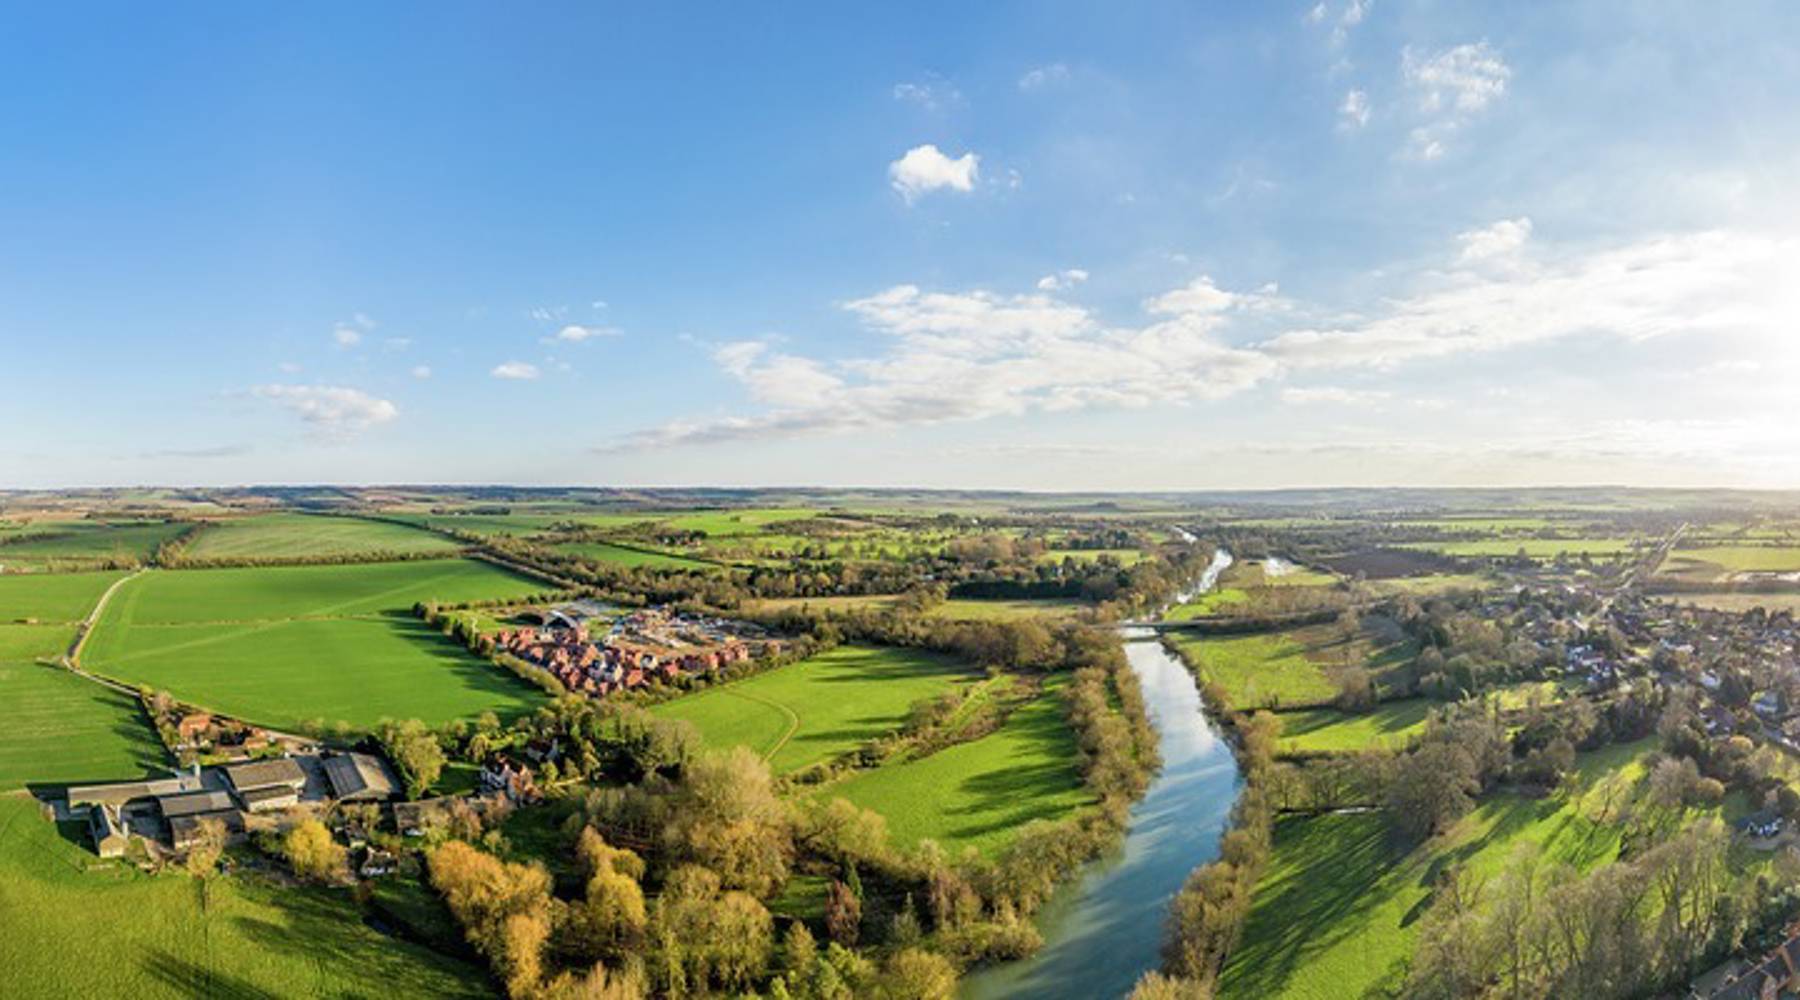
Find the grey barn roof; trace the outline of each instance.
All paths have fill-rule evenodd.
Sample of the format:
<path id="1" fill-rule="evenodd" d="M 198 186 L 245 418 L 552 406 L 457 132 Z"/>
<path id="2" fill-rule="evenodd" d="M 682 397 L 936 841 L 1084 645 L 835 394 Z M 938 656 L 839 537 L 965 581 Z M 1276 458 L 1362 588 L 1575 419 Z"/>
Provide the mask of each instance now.
<path id="1" fill-rule="evenodd" d="M 322 764 L 335 798 L 344 799 L 390 798 L 397 790 L 385 764 L 379 759 L 365 754 L 352 753 L 324 758 Z"/>
<path id="2" fill-rule="evenodd" d="M 159 797 L 158 801 L 165 818 L 172 820 L 179 817 L 196 816 L 232 810 L 236 806 L 228 792 L 214 790 Z"/>
<path id="3" fill-rule="evenodd" d="M 234 788 L 241 792 L 274 786 L 285 786 L 297 789 L 304 785 L 306 778 L 305 773 L 296 762 L 286 757 L 243 764 L 227 765 L 224 769 Z"/>

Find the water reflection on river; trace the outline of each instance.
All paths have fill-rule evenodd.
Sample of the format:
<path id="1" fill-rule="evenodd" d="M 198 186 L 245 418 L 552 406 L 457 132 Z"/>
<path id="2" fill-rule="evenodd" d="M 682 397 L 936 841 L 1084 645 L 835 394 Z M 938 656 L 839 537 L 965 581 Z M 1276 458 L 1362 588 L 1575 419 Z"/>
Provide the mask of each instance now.
<path id="1" fill-rule="evenodd" d="M 1180 660 L 1167 652 L 1150 629 L 1126 627 L 1122 630 L 1127 658 L 1140 681 L 1152 720 L 1157 727 L 1164 766 L 1133 811 L 1121 850 L 1089 867 L 1083 877 L 1054 898 L 1040 917 L 1046 945 L 1032 958 L 987 969 L 966 978 L 961 993 L 964 1000 L 1022 997 L 1108 998 L 1124 996 L 1143 972 L 1157 967 L 1168 903 L 1192 868 L 1216 856 L 1219 839 L 1238 790 L 1239 776 L 1233 754 L 1200 711 L 1200 696 L 1191 674 Z M 1210 587 L 1231 557 L 1221 551 L 1203 581 L 1203 589 Z"/>

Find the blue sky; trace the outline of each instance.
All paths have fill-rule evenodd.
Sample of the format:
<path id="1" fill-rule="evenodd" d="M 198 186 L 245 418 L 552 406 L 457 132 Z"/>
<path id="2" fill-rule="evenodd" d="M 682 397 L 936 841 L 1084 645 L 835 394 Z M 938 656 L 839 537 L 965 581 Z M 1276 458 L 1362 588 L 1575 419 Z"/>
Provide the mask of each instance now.
<path id="1" fill-rule="evenodd" d="M 338 5 L 286 10 L 237 6 L 29 5 L 12 12 L 0 49 L 0 423 L 0 486 L 318 482 L 493 482 L 618 485 L 913 485 L 1048 489 L 1599 483 L 1800 486 L 1800 104 L 1799 8 L 1782 3 L 1482 5 L 1337 0 L 1315 4 L 661 5 Z"/>

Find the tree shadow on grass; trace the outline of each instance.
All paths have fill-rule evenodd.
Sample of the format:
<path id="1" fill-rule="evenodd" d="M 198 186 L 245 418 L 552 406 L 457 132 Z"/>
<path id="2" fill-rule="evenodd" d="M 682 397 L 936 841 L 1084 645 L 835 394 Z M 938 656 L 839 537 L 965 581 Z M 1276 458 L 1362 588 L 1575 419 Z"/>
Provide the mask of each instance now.
<path id="1" fill-rule="evenodd" d="M 1284 864 L 1259 887 L 1240 947 L 1230 961 L 1226 976 L 1229 993 L 1246 996 L 1269 996 L 1278 993 L 1307 962 L 1346 939 L 1364 934 L 1367 917 L 1394 896 L 1403 883 L 1391 875 L 1408 851 L 1391 839 L 1379 815 L 1283 819 L 1278 828 L 1275 859 L 1298 852 L 1302 856 Z"/>
<path id="2" fill-rule="evenodd" d="M 281 995 L 232 976 L 229 972 L 210 969 L 164 950 L 158 950 L 146 957 L 141 964 L 151 977 L 169 988 L 172 993 L 183 996 L 217 998 L 221 1000 L 279 1000 Z"/>

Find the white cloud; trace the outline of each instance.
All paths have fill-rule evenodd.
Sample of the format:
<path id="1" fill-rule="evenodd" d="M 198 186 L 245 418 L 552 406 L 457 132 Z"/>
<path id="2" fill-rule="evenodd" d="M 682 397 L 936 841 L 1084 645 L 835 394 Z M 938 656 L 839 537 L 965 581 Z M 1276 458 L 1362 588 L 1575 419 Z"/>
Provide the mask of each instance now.
<path id="1" fill-rule="evenodd" d="M 1066 82 L 1071 74 L 1067 64 L 1057 62 L 1030 69 L 1019 78 L 1018 85 L 1020 90 L 1028 92 L 1042 89 L 1049 86 Z"/>
<path id="2" fill-rule="evenodd" d="M 895 101 L 912 104 L 929 111 L 936 111 L 946 107 L 958 106 L 965 103 L 964 96 L 955 86 L 941 79 L 931 77 L 915 82 L 904 82 L 894 85 L 891 92 Z"/>
<path id="3" fill-rule="evenodd" d="M 1513 72 L 1500 55 L 1485 41 L 1454 46 L 1426 56 L 1409 47 L 1402 51 L 1402 78 L 1415 95 L 1418 111 L 1426 120 L 1409 132 L 1406 155 L 1429 163 L 1444 156 L 1449 138 L 1504 95 Z"/>
<path id="4" fill-rule="evenodd" d="M 361 312 L 355 312 L 351 321 L 354 325 L 364 330 L 374 330 L 379 324 L 365 313 Z"/>
<path id="5" fill-rule="evenodd" d="M 1322 386 L 1309 388 L 1291 387 L 1283 389 L 1280 394 L 1281 400 L 1286 403 L 1300 405 L 1316 404 L 1367 405 L 1383 402 L 1392 398 L 1392 393 L 1384 390 L 1356 390 L 1339 387 Z"/>
<path id="6" fill-rule="evenodd" d="M 1417 94 L 1421 109 L 1430 114 L 1447 109 L 1466 114 L 1480 112 L 1504 95 L 1512 70 L 1486 41 L 1458 45 L 1427 56 L 1407 47 L 1402 54 L 1402 68 L 1405 81 Z"/>
<path id="7" fill-rule="evenodd" d="M 558 322 L 567 316 L 568 308 L 565 304 L 556 306 L 536 306 L 527 310 L 527 317 L 539 322 Z"/>
<path id="8" fill-rule="evenodd" d="M 296 374 L 302 371 L 302 366 L 297 363 L 289 361 L 284 361 L 277 365 L 278 370 L 285 374 Z"/>
<path id="9" fill-rule="evenodd" d="M 1416 291 L 1384 300 L 1381 314 L 1328 327 L 1291 329 L 1256 347 L 1290 367 L 1389 366 L 1410 361 L 1501 349 L 1587 334 L 1637 341 L 1678 333 L 1749 332 L 1771 335 L 1787 321 L 1778 290 L 1792 287 L 1795 243 L 1752 234 L 1713 231 L 1654 237 L 1603 249 L 1531 252 L 1519 225 L 1512 230 L 1520 239 L 1503 269 L 1458 267 L 1426 274 Z M 1465 247 L 1501 245 L 1490 229 Z"/>
<path id="10" fill-rule="evenodd" d="M 356 346 L 362 341 L 362 335 L 359 331 L 348 326 L 340 325 L 333 330 L 333 339 L 339 348 L 346 349 Z"/>
<path id="11" fill-rule="evenodd" d="M 926 193 L 941 189 L 970 192 L 979 176 L 979 156 L 971 151 L 957 158 L 950 158 L 931 143 L 912 148 L 888 166 L 892 185 L 909 204 Z"/>
<path id="12" fill-rule="evenodd" d="M 580 343 L 594 338 L 619 336 L 623 332 L 616 328 L 600 326 L 570 324 L 563 327 L 556 333 L 553 339 L 557 341 L 571 343 Z"/>
<path id="13" fill-rule="evenodd" d="M 398 416 L 398 408 L 391 402 L 349 387 L 316 385 L 273 384 L 254 387 L 252 392 L 255 396 L 272 401 L 296 414 L 322 436 L 332 438 L 344 437 L 393 420 Z"/>
<path id="14" fill-rule="evenodd" d="M 418 365 L 413 367 L 410 371 L 411 376 L 415 379 L 420 380 L 426 380 L 432 378 L 432 369 L 426 365 Z"/>
<path id="15" fill-rule="evenodd" d="M 1349 0 L 1332 31 L 1331 41 L 1334 46 L 1342 46 L 1347 42 L 1351 32 L 1364 21 L 1374 0 Z M 1319 11 L 1321 20 L 1324 12 Z"/>
<path id="16" fill-rule="evenodd" d="M 1800 281 L 1800 241 L 1718 230 L 1658 236 L 1604 246 L 1557 246 L 1535 241 L 1522 217 L 1461 234 L 1438 261 L 1384 279 L 1388 284 L 1360 308 L 1295 302 L 1269 284 L 1248 292 L 1223 288 L 1207 275 L 1145 300 L 1138 325 L 1115 325 L 1048 292 L 1008 295 L 984 290 L 937 292 L 903 284 L 841 306 L 880 338 L 878 348 L 845 358 L 806 357 L 759 341 L 739 341 L 713 350 L 714 363 L 743 389 L 753 409 L 746 413 L 680 421 L 630 436 L 616 449 L 991 419 L 1038 412 L 1185 403 L 1224 398 L 1284 375 L 1301 372 L 1379 370 L 1577 337 L 1629 344 L 1677 334 L 1783 345 Z M 1385 386 L 1354 389 L 1289 387 L 1280 397 L 1288 403 L 1372 404 L 1387 398 Z M 1429 409 L 1442 401 L 1414 401 L 1409 406 Z"/>
<path id="17" fill-rule="evenodd" d="M 1090 274 L 1085 269 L 1075 268 L 1069 268 L 1041 278 L 1036 282 L 1036 288 L 1041 291 L 1055 291 L 1070 288 L 1087 280 Z"/>
<path id="18" fill-rule="evenodd" d="M 493 368 L 490 373 L 492 377 L 510 380 L 530 380 L 537 379 L 540 375 L 540 371 L 537 366 L 523 361 L 507 361 Z"/>
<path id="19" fill-rule="evenodd" d="M 1308 10 L 1303 17 L 1304 22 L 1308 24 L 1319 24 L 1324 20 L 1328 13 L 1328 8 L 1326 3 L 1320 2 Z"/>
<path id="20" fill-rule="evenodd" d="M 1353 89 L 1348 91 L 1338 109 L 1342 126 L 1348 128 L 1360 128 L 1367 125 L 1371 115 L 1371 111 L 1367 93 L 1359 89 Z"/>
<path id="21" fill-rule="evenodd" d="M 1529 217 L 1520 217 L 1516 219 L 1501 220 L 1489 226 L 1459 234 L 1456 238 L 1462 246 L 1460 260 L 1467 263 L 1508 256 L 1514 253 L 1524 246 L 1532 232 L 1532 223 Z"/>

